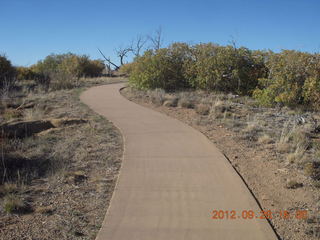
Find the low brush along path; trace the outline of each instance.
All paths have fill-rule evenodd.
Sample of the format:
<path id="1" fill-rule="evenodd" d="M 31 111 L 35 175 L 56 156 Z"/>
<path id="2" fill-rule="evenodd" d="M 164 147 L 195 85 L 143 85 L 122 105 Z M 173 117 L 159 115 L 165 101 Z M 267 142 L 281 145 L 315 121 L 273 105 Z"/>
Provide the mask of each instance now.
<path id="1" fill-rule="evenodd" d="M 261 219 L 261 209 L 244 183 L 225 157 L 203 134 L 177 120 L 129 101 L 120 94 L 120 90 L 125 84 L 112 84 L 90 88 L 81 95 L 81 100 L 95 111 L 114 123 L 122 131 L 125 147 L 122 166 L 115 190 L 103 224 L 97 238 L 99 240 L 261 240 L 274 240 L 278 239 L 272 228 L 266 219 Z M 251 219 L 245 219 L 248 211 L 253 211 L 256 215 Z M 212 219 L 215 215 L 214 210 L 218 210 L 217 219 Z"/>

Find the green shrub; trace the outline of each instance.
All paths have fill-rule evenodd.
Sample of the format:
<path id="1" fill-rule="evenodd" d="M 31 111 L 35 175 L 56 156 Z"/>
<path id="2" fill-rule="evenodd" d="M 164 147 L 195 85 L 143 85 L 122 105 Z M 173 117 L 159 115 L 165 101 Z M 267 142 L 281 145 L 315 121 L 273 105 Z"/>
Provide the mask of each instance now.
<path id="1" fill-rule="evenodd" d="M 103 61 L 101 60 L 91 60 L 86 56 L 84 56 L 84 64 L 83 69 L 82 76 L 89 77 L 97 77 L 101 76 L 104 69 L 105 69 L 105 65 Z"/>
<path id="2" fill-rule="evenodd" d="M 312 105 L 315 109 L 319 110 L 320 106 L 320 54 L 314 54 L 311 58 L 311 65 L 308 70 L 309 72 L 309 76 L 306 80 L 303 87 L 303 96 L 305 100 L 305 102 Z"/>
<path id="3" fill-rule="evenodd" d="M 35 79 L 39 84 L 49 88 L 49 84 L 53 89 L 59 89 L 70 88 L 77 85 L 78 81 L 80 77 L 96 77 L 101 75 L 105 67 L 103 62 L 99 60 L 90 60 L 88 56 L 84 55 L 78 55 L 71 53 L 65 54 L 52 54 L 48 56 L 43 60 L 32 66 L 31 69 L 35 74 Z"/>
<path id="4" fill-rule="evenodd" d="M 259 77 L 264 77 L 266 72 L 262 55 L 244 48 L 235 48 L 231 46 L 222 47 L 211 43 L 207 44 L 201 44 L 190 46 L 184 43 L 175 43 L 166 48 L 160 49 L 156 51 L 146 51 L 143 56 L 137 58 L 129 68 L 130 74 L 130 84 L 138 88 L 147 89 L 162 88 L 166 90 L 173 90 L 186 87 L 191 88 L 228 92 L 233 92 L 239 94 L 251 94 L 257 85 Z"/>
<path id="5" fill-rule="evenodd" d="M 18 67 L 16 68 L 17 74 L 17 79 L 20 80 L 32 80 L 36 78 L 35 73 L 32 68 L 28 67 Z"/>
<path id="6" fill-rule="evenodd" d="M 131 85 L 140 89 L 152 89 L 159 88 L 167 90 L 172 90 L 181 88 L 189 86 L 187 82 L 183 75 L 183 65 L 186 58 L 188 58 L 189 46 L 183 43 L 176 43 L 166 48 L 160 49 L 156 51 L 149 50 L 144 53 L 143 56 L 136 58 L 130 77 L 129 82 Z"/>
<path id="7" fill-rule="evenodd" d="M 239 94 L 248 94 L 250 95 L 257 85 L 257 79 L 263 76 L 265 69 L 262 59 L 254 56 L 253 52 L 248 49 L 243 47 L 239 48 L 235 48 L 232 46 L 225 46 L 227 47 L 220 46 L 210 43 L 206 44 L 200 44 L 193 46 L 191 60 L 185 63 L 185 76 L 193 87 L 206 90 L 210 90 L 226 92 L 231 92 Z"/>
<path id="8" fill-rule="evenodd" d="M 129 76 L 130 76 L 136 64 L 135 62 L 131 62 L 133 63 L 128 63 L 121 66 L 119 70 L 121 72 L 119 73 L 125 74 Z"/>
<path id="9" fill-rule="evenodd" d="M 314 106 L 319 106 L 320 100 L 320 60 L 319 55 L 290 50 L 285 50 L 280 53 L 270 55 L 266 63 L 268 70 L 268 77 L 259 79 L 259 87 L 254 92 L 254 96 L 262 105 L 271 106 L 277 104 L 291 106 L 295 106 L 303 104 L 311 104 Z"/>
<path id="10" fill-rule="evenodd" d="M 130 75 L 129 83 L 134 87 L 141 89 L 152 89 L 159 88 L 167 90 L 176 90 L 182 88 L 189 88 L 202 89 L 208 91 L 214 91 L 229 92 L 241 95 L 253 95 L 261 105 L 272 107 L 277 104 L 289 106 L 293 107 L 301 104 L 312 107 L 320 110 L 320 54 L 313 54 L 290 50 L 285 50 L 279 53 L 274 53 L 271 51 L 253 51 L 243 47 L 237 48 L 233 46 L 220 46 L 212 43 L 191 45 L 183 43 L 175 43 L 166 48 L 155 51 L 150 50 L 145 52 L 143 56 L 135 58 L 134 62 L 124 67 L 123 71 Z"/>
<path id="11" fill-rule="evenodd" d="M 16 71 L 15 69 L 5 55 L 0 55 L 0 88 L 4 87 L 5 85 L 10 86 L 14 81 L 16 77 Z"/>

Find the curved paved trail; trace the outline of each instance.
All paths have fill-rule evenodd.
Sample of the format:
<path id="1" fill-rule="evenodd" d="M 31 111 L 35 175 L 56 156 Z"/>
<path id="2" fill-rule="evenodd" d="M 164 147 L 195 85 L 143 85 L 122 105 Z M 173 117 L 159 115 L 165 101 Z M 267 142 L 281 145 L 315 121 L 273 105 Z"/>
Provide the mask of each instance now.
<path id="1" fill-rule="evenodd" d="M 211 219 L 213 210 L 235 210 L 239 216 L 242 210 L 252 210 L 260 216 L 260 209 L 245 185 L 226 159 L 204 135 L 179 121 L 131 102 L 120 95 L 119 90 L 124 84 L 113 84 L 90 88 L 81 95 L 81 100 L 94 110 L 114 123 L 121 131 L 125 140 L 124 159 L 115 191 L 103 225 L 96 239 L 103 240 L 262 240 L 275 240 L 278 239 L 267 221 L 263 219 Z"/>

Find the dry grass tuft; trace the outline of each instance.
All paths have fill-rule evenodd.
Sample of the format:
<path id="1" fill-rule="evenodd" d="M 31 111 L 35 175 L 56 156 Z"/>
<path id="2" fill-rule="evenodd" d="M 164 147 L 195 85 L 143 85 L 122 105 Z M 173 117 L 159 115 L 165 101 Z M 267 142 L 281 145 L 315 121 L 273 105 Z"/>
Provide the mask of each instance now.
<path id="1" fill-rule="evenodd" d="M 28 121 L 29 120 L 40 120 L 44 118 L 45 114 L 43 110 L 39 108 L 30 108 L 32 109 L 27 109 L 25 110 L 23 116 L 24 114 L 24 119 Z"/>
<path id="2" fill-rule="evenodd" d="M 259 137 L 260 132 L 262 131 L 261 127 L 256 123 L 258 122 L 249 122 L 247 125 L 247 127 L 241 131 L 242 138 L 252 141 L 257 141 Z"/>
<path id="3" fill-rule="evenodd" d="M 25 205 L 21 198 L 17 195 L 13 194 L 8 194 L 10 195 L 5 196 L 3 203 L 3 208 L 6 213 L 13 213 L 22 211 L 25 207 Z"/>
<path id="4" fill-rule="evenodd" d="M 199 114 L 202 115 L 208 115 L 210 111 L 210 107 L 208 105 L 204 104 L 201 103 L 201 104 L 196 105 L 195 111 Z"/>
<path id="5" fill-rule="evenodd" d="M 223 113 L 227 111 L 230 111 L 231 107 L 229 103 L 225 101 L 217 100 L 213 105 L 213 109 L 215 112 L 216 113 Z"/>
<path id="6" fill-rule="evenodd" d="M 317 180 L 313 182 L 313 186 L 317 188 L 320 188 L 320 180 Z"/>
<path id="7" fill-rule="evenodd" d="M 165 95 L 165 91 L 162 89 L 154 89 L 156 90 L 152 90 L 148 91 L 148 95 L 150 96 L 150 101 L 154 104 L 158 106 L 161 106 L 164 102 L 166 100 Z"/>
<path id="8" fill-rule="evenodd" d="M 304 164 L 304 171 L 305 175 L 312 178 L 316 180 L 320 180 L 320 166 L 319 162 L 308 162 Z"/>
<path id="9" fill-rule="evenodd" d="M 261 144 L 270 144 L 274 142 L 272 138 L 268 135 L 266 134 L 264 134 L 258 138 L 258 143 Z"/>
<path id="10" fill-rule="evenodd" d="M 10 194 L 18 192 L 19 189 L 17 184 L 15 183 L 5 183 L 2 185 L 0 185 L 0 195 L 4 196 Z"/>
<path id="11" fill-rule="evenodd" d="M 5 109 L 3 114 L 2 116 L 5 121 L 9 121 L 13 119 L 16 119 L 22 117 L 22 112 L 18 110 L 12 109 Z"/>
<path id="12" fill-rule="evenodd" d="M 293 132 L 294 131 L 296 126 L 295 125 L 291 126 L 290 127 L 290 123 L 289 121 L 285 123 L 281 132 L 280 137 L 278 143 L 281 144 L 285 143 L 289 143 L 290 139 L 292 138 Z"/>
<path id="13" fill-rule="evenodd" d="M 184 93 L 180 93 L 179 96 L 178 106 L 182 108 L 193 108 L 195 107 L 194 103 L 194 99 L 192 99 L 192 97 L 186 93 L 182 92 Z"/>
<path id="14" fill-rule="evenodd" d="M 277 143 L 276 148 L 278 152 L 283 153 L 288 153 L 290 152 L 292 148 L 291 144 L 282 142 L 278 142 L 280 143 Z"/>

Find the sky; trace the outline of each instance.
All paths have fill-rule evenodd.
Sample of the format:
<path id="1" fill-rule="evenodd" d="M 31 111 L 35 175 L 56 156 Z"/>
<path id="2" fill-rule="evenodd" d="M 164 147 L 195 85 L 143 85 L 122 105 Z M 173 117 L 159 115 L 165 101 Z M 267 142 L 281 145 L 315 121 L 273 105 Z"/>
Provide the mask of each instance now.
<path id="1" fill-rule="evenodd" d="M 320 0 L 314 0 L 191 0 L 145 0 L 18 0 L 0 0 L 0 53 L 6 55 L 14 65 L 29 66 L 44 58 L 51 53 L 65 53 L 70 52 L 89 55 L 93 59 L 102 57 L 96 48 L 100 48 L 105 55 L 118 63 L 114 48 L 128 46 L 137 35 L 150 36 L 161 26 L 164 41 L 163 46 L 179 41 L 195 44 L 201 42 L 213 42 L 222 45 L 229 45 L 231 41 L 235 41 L 237 46 L 243 46 L 253 49 L 270 49 L 277 52 L 283 49 L 292 49 L 311 52 L 320 52 Z"/>

